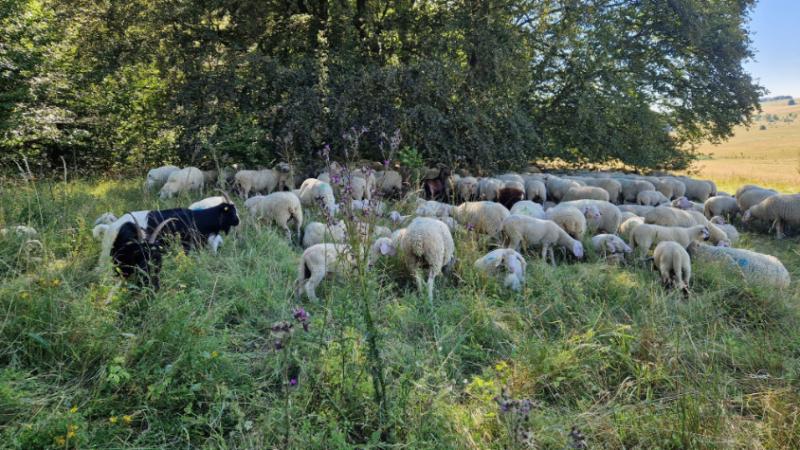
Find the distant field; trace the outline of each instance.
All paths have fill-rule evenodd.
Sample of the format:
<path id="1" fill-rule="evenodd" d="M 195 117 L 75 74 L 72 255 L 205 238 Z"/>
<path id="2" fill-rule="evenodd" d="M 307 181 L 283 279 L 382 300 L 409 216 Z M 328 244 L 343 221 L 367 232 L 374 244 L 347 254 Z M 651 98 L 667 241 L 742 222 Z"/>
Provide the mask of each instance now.
<path id="1" fill-rule="evenodd" d="M 736 186 L 749 182 L 767 185 L 786 192 L 800 192 L 800 105 L 788 106 L 788 100 L 766 102 L 762 104 L 762 112 L 750 128 L 739 127 L 731 139 L 719 145 L 705 144 L 698 150 L 709 158 L 698 161 L 695 166 L 701 176 L 712 179 L 724 190 L 735 190 Z"/>

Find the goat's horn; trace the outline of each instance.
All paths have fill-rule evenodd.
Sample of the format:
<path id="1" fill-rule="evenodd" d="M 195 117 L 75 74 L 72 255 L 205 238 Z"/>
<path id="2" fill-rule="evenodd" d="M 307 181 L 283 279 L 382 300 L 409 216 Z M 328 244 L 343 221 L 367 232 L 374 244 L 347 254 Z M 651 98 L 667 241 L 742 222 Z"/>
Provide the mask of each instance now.
<path id="1" fill-rule="evenodd" d="M 148 242 L 151 244 L 155 243 L 156 240 L 158 236 L 164 227 L 169 223 L 173 221 L 177 221 L 177 219 L 175 218 L 171 218 L 161 222 L 154 230 L 150 237 Z"/>
<path id="2" fill-rule="evenodd" d="M 229 203 L 233 203 L 230 198 L 227 192 L 222 189 L 218 188 L 217 187 L 217 191 L 219 191 L 222 195 L 228 204 Z"/>
<path id="3" fill-rule="evenodd" d="M 145 231 L 138 222 L 134 214 L 130 212 L 126 212 L 125 214 L 129 215 L 133 219 L 133 223 L 136 225 L 138 234 L 139 235 L 139 239 L 143 241 L 146 239 Z"/>

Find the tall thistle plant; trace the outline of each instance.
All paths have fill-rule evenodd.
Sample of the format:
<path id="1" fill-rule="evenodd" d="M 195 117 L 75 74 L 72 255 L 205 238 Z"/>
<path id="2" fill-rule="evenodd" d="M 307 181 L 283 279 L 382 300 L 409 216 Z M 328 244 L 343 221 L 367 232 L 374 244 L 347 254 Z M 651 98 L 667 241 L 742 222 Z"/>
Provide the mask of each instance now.
<path id="1" fill-rule="evenodd" d="M 333 234 L 331 228 L 338 225 L 339 220 L 343 221 L 347 239 L 342 244 L 347 255 L 352 259 L 355 269 L 351 274 L 357 287 L 356 297 L 359 303 L 358 309 L 363 325 L 362 333 L 367 344 L 367 361 L 373 389 L 373 399 L 379 411 L 379 431 L 383 439 L 389 439 L 391 426 L 388 421 L 389 399 L 386 386 L 386 371 L 381 348 L 382 333 L 378 328 L 375 321 L 376 299 L 375 290 L 371 284 L 368 272 L 371 237 L 377 225 L 382 197 L 382 191 L 377 188 L 373 166 L 357 166 L 361 139 L 368 129 L 354 127 L 343 134 L 345 164 L 339 164 L 330 160 L 330 147 L 326 146 L 322 152 L 333 189 L 339 202 L 338 218 L 327 209 L 322 208 L 326 218 L 329 236 Z M 385 140 L 387 147 L 381 149 L 384 156 L 383 167 L 387 170 L 391 164 L 391 159 L 399 147 L 401 139 L 399 129 L 390 138 Z M 353 185 L 355 178 L 367 179 L 365 199 L 355 199 Z M 362 200 L 359 207 L 354 207 L 354 200 Z"/>

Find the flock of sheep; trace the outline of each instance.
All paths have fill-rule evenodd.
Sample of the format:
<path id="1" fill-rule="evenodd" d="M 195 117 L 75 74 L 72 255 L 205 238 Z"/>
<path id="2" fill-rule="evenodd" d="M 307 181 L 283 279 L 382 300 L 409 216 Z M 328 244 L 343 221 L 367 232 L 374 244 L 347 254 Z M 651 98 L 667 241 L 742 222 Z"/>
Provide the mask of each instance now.
<path id="1" fill-rule="evenodd" d="M 466 174 L 452 174 L 446 166 L 429 170 L 422 182 L 424 198 L 416 198 L 411 214 L 404 215 L 397 211 L 386 212 L 385 197 L 401 195 L 409 186 L 396 170 L 349 169 L 334 163 L 326 171 L 304 181 L 294 190 L 293 167 L 283 162 L 272 169 L 210 172 L 167 166 L 151 170 L 145 184 L 150 189 L 160 189 L 161 198 L 198 190 L 215 180 L 233 187 L 245 198 L 244 207 L 257 220 L 276 224 L 291 241 L 295 235 L 304 248 L 298 268 L 295 293 L 316 299 L 315 289 L 326 276 L 350 270 L 357 261 L 347 236 L 355 232 L 365 244 L 370 266 L 383 257 L 398 257 L 431 301 L 436 277 L 451 270 L 456 258 L 453 234 L 457 229 L 488 236 L 488 245 L 498 246 L 474 262 L 475 269 L 501 278 L 504 285 L 517 291 L 524 285 L 527 263 L 524 255 L 535 247 L 543 260 L 556 264 L 555 249 L 565 250 L 570 258 L 584 258 L 584 242 L 603 258 L 614 263 L 651 260 L 665 284 L 688 293 L 693 257 L 724 263 L 747 279 L 781 287 L 789 286 L 789 273 L 776 257 L 733 247 L 740 235 L 730 222 L 736 219 L 749 226 L 756 222 L 775 227 L 778 239 L 784 236 L 785 226 L 800 225 L 800 195 L 785 195 L 753 185 L 742 186 L 733 196 L 717 191 L 714 182 L 679 176 L 644 176 L 607 172 L 589 172 L 554 175 L 531 171 L 520 174 L 509 173 L 493 177 L 473 177 Z M 184 210 L 146 211 L 126 214 L 119 219 L 109 214 L 99 218 L 94 235 L 104 239 L 102 260 L 135 267 L 145 272 L 155 259 L 149 252 L 118 253 L 133 242 L 137 248 L 149 248 L 162 228 L 181 237 L 185 250 L 208 243 L 215 252 L 224 233 L 239 224 L 235 206 L 226 195 L 206 198 Z M 304 223 L 303 209 L 318 209 L 326 222 Z M 140 227 L 129 230 L 125 242 L 117 242 L 121 226 Z M 368 212 L 382 223 L 358 220 Z M 411 191 L 406 200 L 419 194 Z"/>

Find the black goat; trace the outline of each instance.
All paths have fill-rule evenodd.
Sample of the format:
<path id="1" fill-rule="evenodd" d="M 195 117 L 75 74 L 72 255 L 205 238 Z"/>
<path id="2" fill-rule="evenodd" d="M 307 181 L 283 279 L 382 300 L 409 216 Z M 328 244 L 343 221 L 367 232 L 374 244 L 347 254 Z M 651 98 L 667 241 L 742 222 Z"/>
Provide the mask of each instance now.
<path id="1" fill-rule="evenodd" d="M 160 288 L 160 273 L 162 262 L 162 254 L 164 250 L 162 241 L 158 239 L 160 232 L 174 219 L 170 219 L 159 224 L 147 240 L 144 231 L 136 222 L 127 222 L 119 227 L 111 249 L 111 256 L 119 274 L 126 279 L 134 278 L 138 286 L 151 285 L 155 291 Z"/>
<path id="2" fill-rule="evenodd" d="M 224 195 L 227 201 L 211 208 L 196 210 L 181 208 L 151 211 L 147 215 L 147 228 L 149 232 L 168 219 L 176 219 L 169 222 L 164 231 L 165 233 L 178 236 L 185 251 L 189 250 L 208 241 L 210 236 L 229 232 L 232 227 L 238 226 L 240 222 L 236 208 L 227 195 Z"/>

